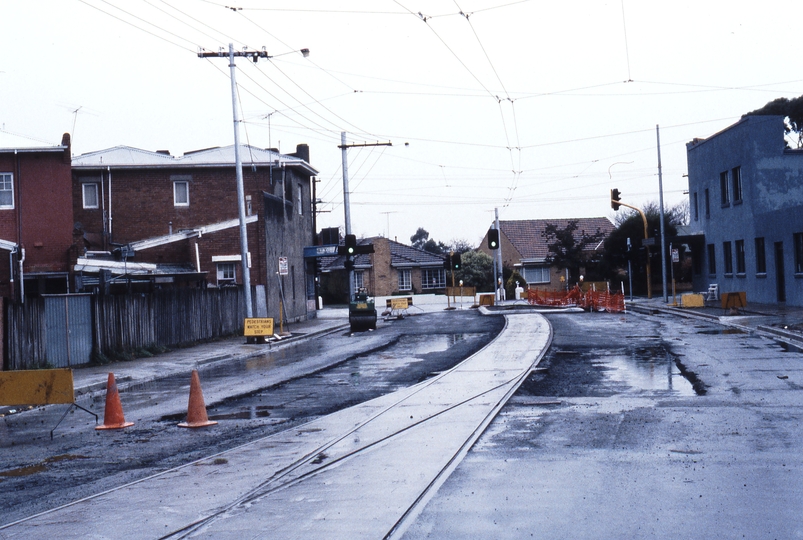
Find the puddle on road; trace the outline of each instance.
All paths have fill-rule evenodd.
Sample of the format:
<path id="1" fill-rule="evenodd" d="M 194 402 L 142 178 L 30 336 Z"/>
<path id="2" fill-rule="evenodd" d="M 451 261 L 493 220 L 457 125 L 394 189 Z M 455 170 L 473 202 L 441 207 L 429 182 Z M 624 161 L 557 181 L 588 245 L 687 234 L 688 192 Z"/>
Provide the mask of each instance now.
<path id="1" fill-rule="evenodd" d="M 50 464 L 65 461 L 83 459 L 87 459 L 87 456 L 67 454 L 50 457 L 38 464 L 4 471 L 0 471 L 0 477 L 18 477 L 29 476 L 38 473 L 43 472 L 48 469 Z"/>
<path id="2" fill-rule="evenodd" d="M 706 335 L 724 335 L 745 334 L 745 331 L 737 328 L 723 328 L 721 329 L 714 329 L 700 330 L 696 333 Z"/>
<path id="3" fill-rule="evenodd" d="M 607 380 L 625 385 L 636 391 L 668 391 L 680 396 L 695 396 L 705 392 L 701 384 L 695 389 L 695 382 L 699 383 L 694 374 L 682 369 L 680 363 L 676 361 L 664 349 L 639 349 L 632 355 L 620 355 L 601 357 L 595 363 L 604 368 Z"/>

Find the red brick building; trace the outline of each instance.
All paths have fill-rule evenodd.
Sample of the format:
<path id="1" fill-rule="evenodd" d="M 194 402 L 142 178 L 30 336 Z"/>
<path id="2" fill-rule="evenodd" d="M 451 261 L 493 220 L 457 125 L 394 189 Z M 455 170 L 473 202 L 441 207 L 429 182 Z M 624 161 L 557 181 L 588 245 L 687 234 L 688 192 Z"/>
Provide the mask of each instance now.
<path id="1" fill-rule="evenodd" d="M 78 287 L 86 290 L 97 286 L 100 272 L 105 270 L 117 282 L 148 282 L 151 288 L 185 284 L 217 287 L 242 283 L 234 146 L 201 150 L 175 157 L 166 151 L 152 152 L 124 146 L 76 156 L 72 163 L 72 199 L 76 226 L 82 233 L 86 255 L 77 261 Z M 277 318 L 279 302 L 282 294 L 286 320 L 303 320 L 314 307 L 314 261 L 307 263 L 303 257 L 303 247 L 314 244 L 312 197 L 313 177 L 317 172 L 309 163 L 308 145 L 298 145 L 296 153 L 287 155 L 243 145 L 239 152 L 242 160 L 251 284 L 257 286 L 257 313 Z M 287 275 L 277 276 L 280 258 L 287 261 Z"/>
<path id="2" fill-rule="evenodd" d="M 61 145 L 42 147 L 19 146 L 0 148 L 0 296 L 19 300 L 21 294 L 67 293 L 69 289 L 70 254 L 73 243 L 73 215 L 71 202 L 70 136 L 64 133 Z M 8 146 L 8 142 L 4 139 L 3 146 Z"/>

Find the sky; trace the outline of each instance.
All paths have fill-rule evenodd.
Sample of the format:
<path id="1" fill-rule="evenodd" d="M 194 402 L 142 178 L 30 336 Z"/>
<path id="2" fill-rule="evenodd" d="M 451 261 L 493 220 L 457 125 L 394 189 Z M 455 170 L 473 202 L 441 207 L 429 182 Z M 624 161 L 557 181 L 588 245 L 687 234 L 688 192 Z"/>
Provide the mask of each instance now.
<path id="1" fill-rule="evenodd" d="M 659 148 L 664 204 L 671 207 L 687 199 L 685 143 L 716 133 L 773 99 L 803 95 L 803 60 L 794 43 L 803 10 L 801 1 L 687 0 L 662 1 L 424 0 L 222 0 L 0 0 L 0 147 L 60 144 L 62 133 L 71 132 L 74 156 L 121 145 L 181 155 L 192 150 L 233 144 L 232 96 L 227 58 L 199 58 L 198 49 L 266 50 L 271 57 L 257 62 L 238 57 L 236 75 L 241 143 L 292 153 L 298 144 L 309 144 L 311 165 L 317 170 L 318 227 L 344 227 L 341 133 L 346 133 L 352 232 L 360 236 L 385 236 L 406 243 L 420 226 L 446 245 L 457 240 L 477 246 L 498 213 L 500 220 L 616 217 L 610 205 L 610 188 L 620 189 L 623 202 L 639 207 L 659 200 Z"/>

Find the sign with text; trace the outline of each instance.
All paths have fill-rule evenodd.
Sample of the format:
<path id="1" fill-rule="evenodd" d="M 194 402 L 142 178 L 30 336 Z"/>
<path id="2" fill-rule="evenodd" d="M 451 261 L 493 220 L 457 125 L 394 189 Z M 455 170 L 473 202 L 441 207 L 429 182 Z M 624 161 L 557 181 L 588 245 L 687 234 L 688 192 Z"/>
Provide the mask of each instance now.
<path id="1" fill-rule="evenodd" d="M 246 318 L 244 325 L 244 336 L 248 337 L 271 336 L 274 334 L 274 322 L 273 318 Z"/>
<path id="2" fill-rule="evenodd" d="M 279 257 L 279 275 L 287 275 L 289 274 L 288 267 L 288 261 L 287 257 Z"/>

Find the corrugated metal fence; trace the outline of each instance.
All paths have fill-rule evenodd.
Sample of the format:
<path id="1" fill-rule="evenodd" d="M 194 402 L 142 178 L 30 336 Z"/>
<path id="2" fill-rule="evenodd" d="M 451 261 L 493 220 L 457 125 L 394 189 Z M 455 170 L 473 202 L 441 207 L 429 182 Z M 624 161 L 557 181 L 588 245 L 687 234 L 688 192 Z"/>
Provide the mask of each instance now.
<path id="1" fill-rule="evenodd" d="M 70 367 L 91 362 L 92 353 L 108 356 L 153 347 L 168 347 L 235 334 L 242 331 L 245 311 L 244 295 L 241 288 L 220 289 L 174 289 L 145 294 L 102 296 L 76 295 L 59 295 L 27 299 L 25 304 L 7 304 L 7 370 L 34 369 L 44 367 Z"/>

